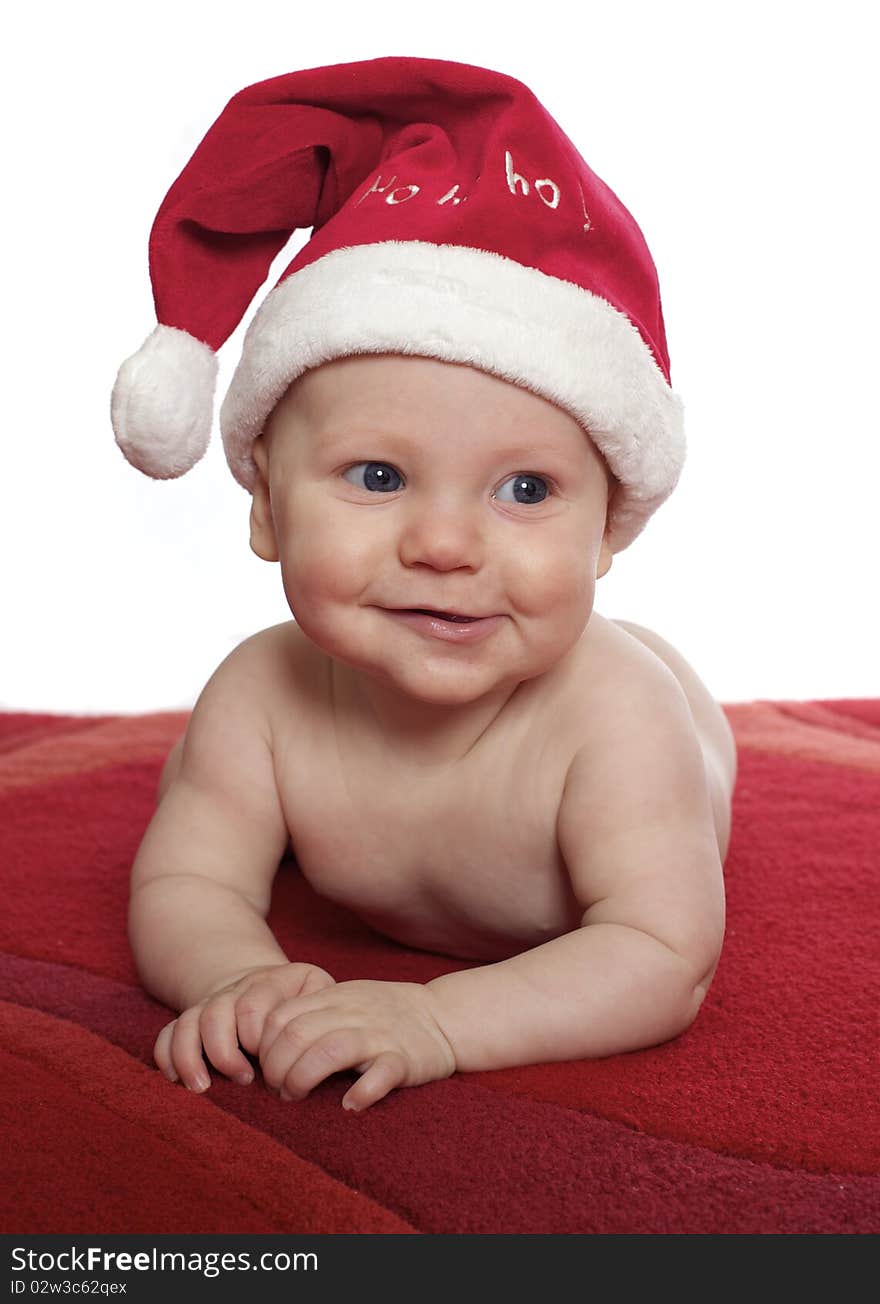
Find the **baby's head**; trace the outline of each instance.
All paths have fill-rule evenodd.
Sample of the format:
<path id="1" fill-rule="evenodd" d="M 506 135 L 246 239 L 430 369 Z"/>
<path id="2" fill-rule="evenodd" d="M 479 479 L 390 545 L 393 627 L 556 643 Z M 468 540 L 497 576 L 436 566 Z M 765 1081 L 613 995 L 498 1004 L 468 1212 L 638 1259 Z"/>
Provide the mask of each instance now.
<path id="1" fill-rule="evenodd" d="M 297 624 L 326 654 L 387 680 L 419 697 L 468 700 L 501 679 L 517 683 L 547 671 L 575 645 L 590 617 L 596 581 L 610 569 L 611 553 L 606 526 L 613 477 L 582 427 L 565 411 L 535 394 L 473 367 L 419 356 L 392 354 L 339 357 L 300 376 L 277 404 L 252 450 L 257 469 L 251 512 L 251 546 L 265 561 L 280 561 L 285 592 Z M 421 638 L 393 612 L 415 609 L 499 619 L 483 641 L 465 646 Z"/>
<path id="2" fill-rule="evenodd" d="M 292 231 L 311 226 L 311 236 L 254 314 L 219 415 L 224 448 L 233 475 L 253 496 L 253 545 L 262 556 L 280 555 L 290 605 L 305 630 L 338 655 L 365 655 L 390 627 L 382 608 L 413 605 L 520 614 L 521 645 L 508 656 L 528 672 L 551 663 L 590 615 L 595 581 L 633 540 L 676 485 L 685 455 L 682 402 L 673 391 L 656 268 L 637 222 L 524 84 L 500 72 L 448 61 L 394 56 L 291 73 L 248 87 L 232 97 L 166 196 L 150 232 L 150 268 L 159 325 L 119 370 L 111 403 L 114 433 L 128 460 L 157 479 L 181 475 L 204 454 L 212 424 L 218 350 L 234 331 Z M 358 484 L 365 459 L 379 464 Z"/>

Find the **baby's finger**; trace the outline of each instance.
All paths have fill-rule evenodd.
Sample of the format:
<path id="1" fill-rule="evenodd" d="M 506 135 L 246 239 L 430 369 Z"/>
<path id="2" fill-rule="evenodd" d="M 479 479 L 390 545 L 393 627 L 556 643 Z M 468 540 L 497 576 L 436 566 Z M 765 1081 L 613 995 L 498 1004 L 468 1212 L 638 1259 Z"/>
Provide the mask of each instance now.
<path id="1" fill-rule="evenodd" d="M 279 995 L 277 987 L 268 982 L 257 982 L 236 998 L 234 1004 L 234 1014 L 239 1042 L 250 1053 L 257 1054 L 261 1044 L 267 1015 L 279 1005 Z"/>
<path id="2" fill-rule="evenodd" d="M 398 1051 L 386 1051 L 379 1054 L 358 1080 L 345 1094 L 342 1101 L 343 1108 L 355 1111 L 360 1111 L 375 1103 L 394 1089 L 404 1084 L 407 1076 L 406 1060 Z"/>
<path id="3" fill-rule="evenodd" d="M 368 1057 L 367 1034 L 363 1028 L 335 1028 L 321 1035 L 308 1046 L 287 1071 L 280 1085 L 281 1099 L 298 1101 L 304 1099 L 315 1086 L 333 1074 L 353 1067 Z"/>
<path id="4" fill-rule="evenodd" d="M 315 966 L 310 966 L 299 995 L 304 996 L 323 989 L 328 986 L 335 985 L 335 979 L 323 969 Z"/>
<path id="5" fill-rule="evenodd" d="M 276 1010 L 267 1019 L 260 1051 L 260 1060 L 264 1081 L 269 1088 L 276 1091 L 281 1088 L 288 1074 L 304 1053 L 321 1037 L 339 1029 L 339 1016 L 335 1011 L 320 1010 L 294 1016 L 290 1014 L 276 1033 Z M 286 1003 L 296 1008 L 297 1001 Z M 369 1058 L 362 1054 L 360 1059 Z"/>
<path id="6" fill-rule="evenodd" d="M 202 1046 L 209 1061 L 220 1072 L 244 1086 L 253 1080 L 253 1071 L 249 1062 L 239 1047 L 235 1013 L 236 997 L 231 993 L 225 993 L 213 998 L 202 1007 L 199 1023 L 199 1030 Z"/>
<path id="7" fill-rule="evenodd" d="M 289 1047 L 290 1038 L 301 1035 L 305 1026 L 300 1021 L 307 1015 L 324 1015 L 321 1026 L 315 1029 L 313 1021 L 309 1025 L 312 1034 L 300 1046 L 300 1052 L 322 1032 L 327 1031 L 334 1023 L 338 1024 L 340 1016 L 322 1004 L 318 994 L 313 993 L 310 997 L 298 996 L 278 1001 L 267 1013 L 264 1020 L 257 1053 L 265 1070 L 265 1061 L 283 1034 L 287 1035 L 288 1041 L 281 1044 Z M 300 1025 L 295 1034 L 287 1032 L 294 1020 Z M 290 1063 L 289 1053 L 286 1062 Z"/>
<path id="8" fill-rule="evenodd" d="M 183 1083 L 189 1090 L 198 1092 L 206 1090 L 210 1085 L 210 1078 L 202 1056 L 202 1045 L 199 1024 L 201 1012 L 201 1006 L 194 1006 L 182 1012 L 174 1023 L 170 1051 L 172 1064 Z"/>
<path id="9" fill-rule="evenodd" d="M 179 1077 L 171 1059 L 171 1045 L 176 1020 L 168 1023 L 161 1030 L 154 1045 L 153 1054 L 155 1062 L 162 1073 L 172 1082 L 178 1081 Z"/>

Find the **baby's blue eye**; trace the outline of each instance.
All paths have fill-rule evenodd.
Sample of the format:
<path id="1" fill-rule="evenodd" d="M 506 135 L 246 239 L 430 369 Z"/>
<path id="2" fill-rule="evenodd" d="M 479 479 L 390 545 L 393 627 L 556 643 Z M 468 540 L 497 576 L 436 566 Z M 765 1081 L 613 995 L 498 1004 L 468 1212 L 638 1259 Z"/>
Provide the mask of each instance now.
<path id="1" fill-rule="evenodd" d="M 501 490 L 495 495 L 502 501 L 508 502 L 513 501 L 521 505 L 539 502 L 546 497 L 549 490 L 547 483 L 542 477 L 528 473 L 518 473 L 502 486 L 502 490 L 506 489 L 508 485 L 512 486 L 515 497 L 511 499 L 501 497 Z"/>
<path id="2" fill-rule="evenodd" d="M 354 472 L 357 478 L 350 481 L 359 487 L 378 492 L 388 492 L 398 489 L 402 482 L 398 472 L 387 464 L 379 462 L 361 462 L 347 469 L 343 474 L 347 480 Z"/>

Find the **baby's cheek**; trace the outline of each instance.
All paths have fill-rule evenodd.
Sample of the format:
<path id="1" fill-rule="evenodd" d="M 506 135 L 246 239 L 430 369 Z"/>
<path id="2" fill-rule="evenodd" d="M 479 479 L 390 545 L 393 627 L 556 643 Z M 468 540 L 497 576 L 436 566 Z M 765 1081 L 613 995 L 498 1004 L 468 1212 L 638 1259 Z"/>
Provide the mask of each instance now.
<path id="1" fill-rule="evenodd" d="M 334 567 L 328 566 L 320 556 L 302 555 L 302 550 L 297 550 L 297 556 L 288 559 L 286 566 L 282 558 L 283 587 L 289 605 L 298 622 L 303 628 L 316 621 L 320 622 L 320 613 L 326 609 L 328 603 L 336 603 L 344 599 L 344 594 L 339 591 L 344 588 Z"/>
<path id="2" fill-rule="evenodd" d="M 283 540 L 279 549 L 285 585 L 289 601 L 295 598 L 309 603 L 323 599 L 334 601 L 345 600 L 358 591 L 360 566 L 359 555 L 363 550 L 363 541 L 354 538 L 334 520 L 331 511 L 317 511 L 309 505 L 293 504 L 283 528 Z"/>
<path id="3" fill-rule="evenodd" d="M 536 619 L 550 615 L 563 621 L 589 613 L 594 591 L 594 581 L 588 549 L 570 545 L 530 549 L 523 557 L 511 579 L 511 591 L 515 594 L 517 607 L 522 614 Z"/>
<path id="4" fill-rule="evenodd" d="M 281 557 L 282 581 L 289 608 L 303 632 L 330 654 L 338 654 L 339 619 L 355 611 L 364 601 L 364 594 L 380 569 L 376 560 L 367 555 L 364 541 L 354 540 L 341 531 L 332 532 L 306 519 L 292 535 Z"/>

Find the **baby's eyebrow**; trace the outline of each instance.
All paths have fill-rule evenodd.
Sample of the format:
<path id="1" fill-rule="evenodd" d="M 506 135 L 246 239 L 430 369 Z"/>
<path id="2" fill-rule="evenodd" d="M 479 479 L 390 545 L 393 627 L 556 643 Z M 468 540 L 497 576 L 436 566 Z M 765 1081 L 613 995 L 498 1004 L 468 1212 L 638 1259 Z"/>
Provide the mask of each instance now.
<path id="1" fill-rule="evenodd" d="M 399 432 L 371 427 L 357 430 L 332 429 L 315 432 L 315 447 L 324 450 L 356 444 L 362 452 L 372 444 L 393 450 L 400 454 L 415 454 L 425 445 L 425 439 L 414 435 L 406 435 Z M 571 453 L 558 446 L 555 442 L 537 438 L 532 441 L 518 441 L 494 445 L 484 444 L 485 461 L 524 461 L 550 458 L 564 458 L 570 461 Z M 479 455 L 481 445 L 476 439 L 470 447 L 475 456 Z"/>
<path id="2" fill-rule="evenodd" d="M 396 456 L 410 456 L 418 450 L 419 442 L 415 436 L 408 436 L 377 428 L 332 428 L 313 431 L 311 445 L 317 455 L 369 454 L 381 452 Z"/>
<path id="3" fill-rule="evenodd" d="M 332 428 L 318 429 L 313 432 L 316 443 L 322 447 L 339 443 L 355 441 L 360 442 L 384 439 L 407 441 L 407 437 L 399 435 L 386 429 L 376 428 Z"/>

